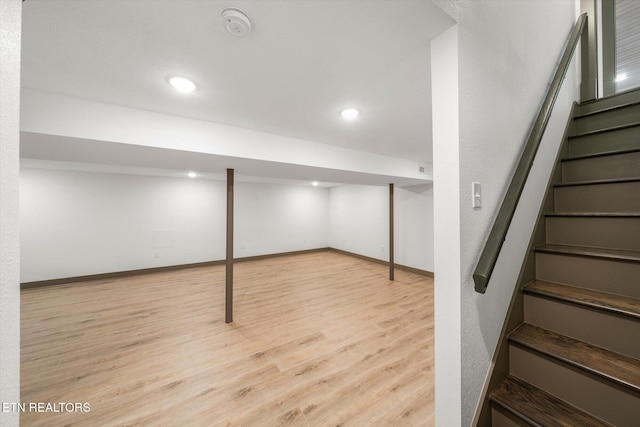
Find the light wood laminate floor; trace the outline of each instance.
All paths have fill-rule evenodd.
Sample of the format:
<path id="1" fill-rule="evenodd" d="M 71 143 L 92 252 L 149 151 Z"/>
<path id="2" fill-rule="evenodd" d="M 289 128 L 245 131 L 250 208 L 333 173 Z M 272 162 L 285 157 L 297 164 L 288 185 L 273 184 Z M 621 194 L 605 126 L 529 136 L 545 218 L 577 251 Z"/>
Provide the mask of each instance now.
<path id="1" fill-rule="evenodd" d="M 107 280 L 23 290 L 21 305 L 21 402 L 88 402 L 90 413 L 22 413 L 22 426 L 278 426 L 429 426 L 434 424 L 433 279 L 397 270 L 395 283 L 387 280 L 387 267 L 335 252 L 327 251 L 238 263 L 235 267 L 235 307 L 233 324 L 224 324 L 224 266 L 194 268 Z"/>

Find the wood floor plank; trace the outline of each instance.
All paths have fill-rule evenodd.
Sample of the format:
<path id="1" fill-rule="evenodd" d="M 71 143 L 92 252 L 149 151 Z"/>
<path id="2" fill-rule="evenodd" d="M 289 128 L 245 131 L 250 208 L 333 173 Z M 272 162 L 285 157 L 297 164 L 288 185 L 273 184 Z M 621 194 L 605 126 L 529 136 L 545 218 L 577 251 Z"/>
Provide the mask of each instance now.
<path id="1" fill-rule="evenodd" d="M 21 413 L 21 424 L 32 426 L 122 426 L 221 426 L 416 425 L 433 426 L 433 279 L 399 270 L 395 282 L 388 281 L 386 266 L 329 251 L 244 262 L 236 264 L 234 323 L 224 324 L 224 266 L 200 267 L 144 275 L 23 290 L 21 296 L 21 399 L 25 402 L 89 402 L 92 411 L 83 413 Z"/>

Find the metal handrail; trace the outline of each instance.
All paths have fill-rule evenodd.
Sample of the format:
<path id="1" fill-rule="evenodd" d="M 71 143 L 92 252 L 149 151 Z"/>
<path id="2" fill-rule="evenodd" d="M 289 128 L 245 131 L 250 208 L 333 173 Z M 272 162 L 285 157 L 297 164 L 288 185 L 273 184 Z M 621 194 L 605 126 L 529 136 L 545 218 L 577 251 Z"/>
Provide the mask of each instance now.
<path id="1" fill-rule="evenodd" d="M 556 68 L 553 79 L 546 93 L 544 101 L 539 111 L 534 124 L 528 136 L 526 144 L 490 233 L 473 274 L 476 292 L 484 293 L 494 268 L 516 208 L 549 120 L 559 92 L 575 50 L 584 30 L 588 15 L 584 13 L 578 19 L 571 33 L 562 57 Z"/>

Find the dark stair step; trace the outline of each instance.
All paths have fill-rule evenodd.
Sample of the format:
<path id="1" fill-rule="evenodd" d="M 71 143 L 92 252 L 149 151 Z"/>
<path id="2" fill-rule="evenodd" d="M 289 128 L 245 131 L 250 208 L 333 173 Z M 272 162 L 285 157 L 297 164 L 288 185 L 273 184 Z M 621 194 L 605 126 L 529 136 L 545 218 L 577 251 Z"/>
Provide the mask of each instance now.
<path id="1" fill-rule="evenodd" d="M 554 204 L 557 212 L 607 212 L 611 213 L 620 212 L 640 212 L 640 178 L 626 178 L 624 179 L 609 179 L 585 181 L 577 183 L 559 184 L 554 185 Z"/>
<path id="2" fill-rule="evenodd" d="M 566 162 L 596 158 L 613 156 L 627 154 L 631 154 L 640 151 L 640 147 L 633 147 L 631 148 L 599 152 L 595 153 L 591 153 L 575 155 L 567 155 L 561 159 L 562 162 Z M 600 180 L 593 180 L 596 181 L 606 181 L 606 179 L 602 179 Z M 633 177 L 630 179 L 640 179 L 639 177 Z M 638 127 L 638 131 L 640 132 L 640 127 Z M 613 178 L 609 180 L 617 180 Z"/>
<path id="3" fill-rule="evenodd" d="M 640 360 L 640 341 L 628 337 L 640 337 L 640 299 L 637 295 L 619 294 L 610 288 L 608 280 L 604 279 L 604 284 L 595 288 L 588 289 L 580 283 L 571 285 L 545 280 L 532 281 L 524 287 L 524 318 L 526 323 L 591 344 L 598 347 Z"/>
<path id="4" fill-rule="evenodd" d="M 594 308 L 640 319 L 640 299 L 623 296 L 577 287 L 565 285 L 539 280 L 535 280 L 525 286 L 524 291 L 526 294 L 539 295 Z"/>
<path id="5" fill-rule="evenodd" d="M 635 251 L 640 251 L 640 214 L 633 212 L 618 213 L 598 212 L 575 212 L 573 213 L 549 213 L 545 215 L 546 237 L 546 242 L 554 244 L 584 246 Z"/>
<path id="6" fill-rule="evenodd" d="M 615 179 L 640 178 L 640 148 L 636 148 L 626 150 L 603 153 L 585 155 L 566 158 L 561 161 L 562 179 L 562 183 L 575 183 L 594 180 Z"/>
<path id="7" fill-rule="evenodd" d="M 640 121 L 634 121 L 630 122 L 627 122 L 623 124 L 617 124 L 603 127 L 595 129 L 588 129 L 580 130 L 573 132 L 569 135 L 569 138 L 574 138 L 613 132 L 623 130 L 629 128 L 636 128 L 640 125 Z"/>
<path id="8" fill-rule="evenodd" d="M 590 113 L 575 116 L 572 123 L 572 134 L 580 134 L 634 124 L 638 124 L 640 115 L 640 102 L 634 102 Z"/>
<path id="9" fill-rule="evenodd" d="M 588 154 L 622 151 L 627 149 L 640 148 L 640 124 L 610 127 L 593 132 L 586 132 L 579 135 L 569 136 L 567 147 L 567 153 L 572 156 Z M 576 107 L 574 119 L 580 121 L 589 120 L 590 117 L 606 114 L 631 106 L 640 102 L 640 90 L 635 89 L 603 98 L 582 103 Z M 631 122 L 638 122 L 632 118 Z"/>
<path id="10" fill-rule="evenodd" d="M 547 244 L 535 247 L 536 267 L 536 278 L 540 280 L 592 289 L 599 291 L 636 298 L 640 298 L 640 283 L 638 279 L 640 275 L 640 251 L 612 249 L 554 244 Z"/>
<path id="11" fill-rule="evenodd" d="M 622 250 L 601 248 L 553 244 L 545 244 L 535 247 L 536 252 L 578 256 L 608 259 L 620 261 L 627 261 L 640 263 L 640 251 Z"/>
<path id="12" fill-rule="evenodd" d="M 619 218 L 640 218 L 640 212 L 634 212 L 636 211 L 628 212 L 581 212 L 583 211 L 575 212 L 547 212 L 544 216 L 551 217 L 573 217 L 577 218 L 592 217 Z"/>
<path id="13" fill-rule="evenodd" d="M 619 178 L 599 179 L 586 181 L 582 181 L 573 183 L 559 183 L 554 185 L 554 189 L 555 188 L 575 187 L 596 185 L 611 184 L 625 183 L 632 182 L 640 182 L 640 177 L 632 177 L 628 178 Z"/>
<path id="14" fill-rule="evenodd" d="M 610 151 L 617 151 L 636 148 L 640 147 L 640 123 L 613 127 L 595 131 L 587 132 L 568 136 L 568 155 L 575 155 L 592 154 Z"/>
<path id="15" fill-rule="evenodd" d="M 636 392 L 640 392 L 640 360 L 626 356 L 550 331 L 525 323 L 512 332 L 509 336 L 510 342 L 535 351 L 628 388 Z"/>
<path id="16" fill-rule="evenodd" d="M 576 112 L 576 116 L 580 117 L 591 114 L 602 112 L 639 102 L 640 100 L 640 89 L 632 89 L 627 91 L 621 92 L 601 98 L 580 103 Z"/>
<path id="17" fill-rule="evenodd" d="M 582 119 L 595 116 L 597 115 L 615 111 L 634 106 L 640 104 L 640 96 L 637 96 L 638 99 L 630 100 L 623 102 L 618 103 L 614 105 L 597 107 L 596 105 L 588 106 L 584 104 L 579 106 L 573 119 Z"/>
<path id="18" fill-rule="evenodd" d="M 567 154 L 569 158 L 589 155 L 608 154 L 612 154 L 640 148 L 640 125 L 634 125 L 610 129 L 597 132 L 593 132 L 574 136 L 569 136 L 567 143 Z"/>
<path id="19" fill-rule="evenodd" d="M 529 424 L 538 427 L 570 427 L 581 426 L 588 427 L 613 426 L 586 413 L 574 406 L 532 385 L 513 376 L 508 376 L 490 395 L 491 401 L 505 410 Z"/>

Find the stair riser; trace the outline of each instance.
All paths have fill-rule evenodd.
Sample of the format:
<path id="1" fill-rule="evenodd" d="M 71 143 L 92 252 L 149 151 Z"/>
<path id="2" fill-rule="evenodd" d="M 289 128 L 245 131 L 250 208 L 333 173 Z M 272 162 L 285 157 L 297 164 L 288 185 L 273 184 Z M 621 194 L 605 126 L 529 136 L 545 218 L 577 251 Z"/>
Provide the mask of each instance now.
<path id="1" fill-rule="evenodd" d="M 640 125 L 634 127 L 614 130 L 606 132 L 570 138 L 568 141 L 567 154 L 570 157 L 606 153 L 640 148 Z"/>
<path id="2" fill-rule="evenodd" d="M 501 408 L 496 408 L 494 405 L 492 408 L 492 427 L 530 427 L 530 424 L 518 419 L 513 415 L 509 413 L 505 410 Z"/>
<path id="3" fill-rule="evenodd" d="M 640 359 L 640 340 L 628 338 L 640 336 L 640 320 L 578 305 L 540 296 L 525 294 L 524 300 L 525 314 L 525 322 L 616 352 Z"/>
<path id="4" fill-rule="evenodd" d="M 604 259 L 544 253 L 536 253 L 536 277 L 541 280 L 560 283 L 632 297 L 640 298 L 640 284 L 637 279 L 640 275 L 640 263 L 628 262 Z"/>
<path id="5" fill-rule="evenodd" d="M 640 217 L 546 217 L 546 233 L 547 243 L 556 244 L 584 246 L 628 250 L 640 250 Z"/>
<path id="6" fill-rule="evenodd" d="M 640 152 L 626 153 L 599 157 L 565 161 L 562 162 L 562 173 L 563 183 L 569 183 L 593 180 L 606 179 L 637 178 L 640 176 Z"/>
<path id="7" fill-rule="evenodd" d="M 511 345 L 510 350 L 510 373 L 540 388 L 575 406 L 588 409 L 591 414 L 619 427 L 637 427 L 637 423 L 640 418 L 640 405 L 638 405 L 639 394 L 609 381 L 536 353 Z"/>
<path id="8" fill-rule="evenodd" d="M 593 102 L 589 102 L 579 105 L 576 110 L 576 115 L 580 115 L 595 112 L 622 105 L 640 101 L 640 91 L 630 91 L 605 98 L 603 98 Z"/>
<path id="9" fill-rule="evenodd" d="M 606 111 L 574 119 L 573 124 L 573 130 L 572 135 L 575 135 L 629 124 L 638 122 L 640 117 L 640 104 L 631 105 Z"/>
<path id="10" fill-rule="evenodd" d="M 586 185 L 563 187 L 556 187 L 554 190 L 555 204 L 555 211 L 560 212 L 640 212 L 640 181 L 630 182 Z M 636 198 L 630 195 L 638 195 Z"/>

